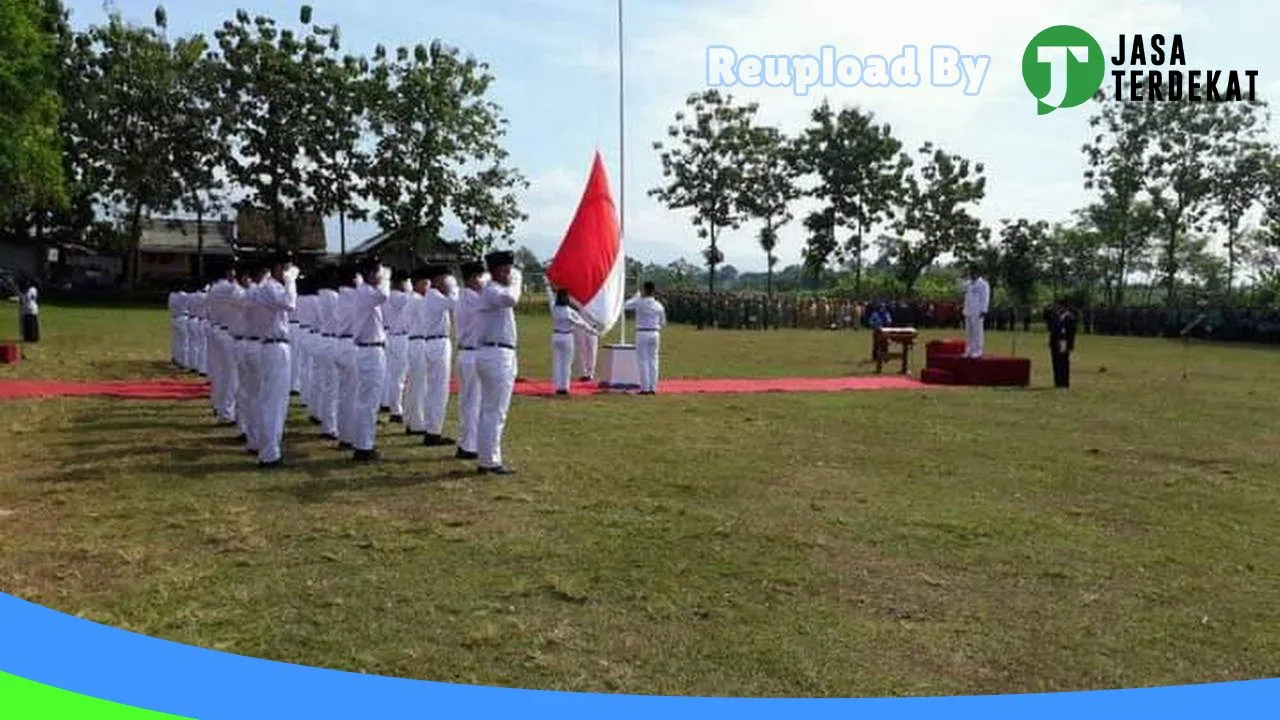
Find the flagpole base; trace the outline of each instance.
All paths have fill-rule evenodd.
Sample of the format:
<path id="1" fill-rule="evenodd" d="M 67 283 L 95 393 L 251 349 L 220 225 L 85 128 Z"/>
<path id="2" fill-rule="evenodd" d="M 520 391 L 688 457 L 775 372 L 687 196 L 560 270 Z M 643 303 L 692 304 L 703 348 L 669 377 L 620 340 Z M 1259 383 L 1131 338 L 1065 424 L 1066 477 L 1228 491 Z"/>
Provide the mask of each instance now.
<path id="1" fill-rule="evenodd" d="M 635 346 L 628 344 L 614 344 L 601 347 L 603 351 L 603 371 L 598 385 L 600 389 L 617 391 L 640 390 L 638 367 L 638 358 Z"/>

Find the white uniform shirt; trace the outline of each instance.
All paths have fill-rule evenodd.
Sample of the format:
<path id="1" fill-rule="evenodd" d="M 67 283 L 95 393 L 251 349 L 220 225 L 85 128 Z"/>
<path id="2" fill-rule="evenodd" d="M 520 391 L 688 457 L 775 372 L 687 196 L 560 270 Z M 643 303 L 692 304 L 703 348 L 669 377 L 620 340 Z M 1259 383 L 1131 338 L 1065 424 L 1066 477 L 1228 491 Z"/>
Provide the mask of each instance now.
<path id="1" fill-rule="evenodd" d="M 35 287 L 30 287 L 21 297 L 21 315 L 33 316 L 38 315 L 38 302 L 37 304 L 38 293 Z"/>
<path id="2" fill-rule="evenodd" d="M 990 286 L 984 278 L 979 277 L 975 280 L 966 283 L 965 287 L 964 308 L 964 315 L 968 317 L 976 317 L 988 312 L 990 293 Z"/>
<path id="3" fill-rule="evenodd" d="M 593 329 L 591 325 L 584 320 L 575 309 L 570 306 L 553 305 L 551 312 L 553 332 L 560 334 L 571 334 L 575 328 L 586 330 Z"/>
<path id="4" fill-rule="evenodd" d="M 411 289 L 398 291 L 398 296 L 394 290 L 392 296 L 388 301 L 388 307 L 398 302 L 398 306 L 394 310 L 394 317 L 389 321 L 390 331 L 393 335 L 402 336 L 407 336 L 411 334 L 411 309 L 415 300 L 421 298 Z"/>
<path id="5" fill-rule="evenodd" d="M 661 331 L 666 325 L 665 308 L 661 302 L 652 297 L 642 297 L 633 297 L 625 303 L 625 309 L 635 311 L 635 326 L 637 331 Z"/>
<path id="6" fill-rule="evenodd" d="M 316 314 L 317 331 L 325 336 L 332 337 L 336 334 L 336 324 L 335 311 L 339 293 L 330 288 L 323 288 L 317 293 Z"/>
<path id="7" fill-rule="evenodd" d="M 179 318 L 181 313 L 179 305 L 178 292 L 170 292 L 168 296 L 168 308 L 172 319 L 176 319 Z"/>
<path id="8" fill-rule="evenodd" d="M 480 326 L 480 342 L 481 346 L 496 345 L 515 349 L 517 342 L 517 329 L 514 309 L 520 299 L 522 288 L 522 279 L 518 270 L 512 269 L 509 287 L 493 281 L 487 283 L 480 294 L 480 305 L 477 320 Z"/>
<path id="9" fill-rule="evenodd" d="M 354 315 L 354 303 L 356 292 L 356 287 L 344 286 L 339 289 L 333 312 L 334 324 L 334 333 L 338 338 L 350 340 L 354 337 L 353 323 Z"/>
<path id="10" fill-rule="evenodd" d="M 465 349 L 478 349 L 481 343 L 481 329 L 478 315 L 481 303 L 481 293 L 468 287 L 461 288 L 455 315 L 458 345 Z"/>
<path id="11" fill-rule="evenodd" d="M 456 308 L 457 300 L 457 288 L 452 288 L 450 294 L 446 295 L 440 288 L 432 287 L 427 292 L 423 299 L 423 311 L 424 319 L 423 334 L 427 339 L 446 338 L 450 337 L 451 321 L 451 315 Z"/>
<path id="12" fill-rule="evenodd" d="M 314 295 L 305 295 L 297 297 L 297 310 L 295 315 L 299 324 L 298 328 L 302 331 L 306 331 L 310 329 L 314 320 L 313 309 L 314 311 Z"/>
<path id="13" fill-rule="evenodd" d="M 297 296 L 296 283 L 288 281 L 290 277 L 286 275 L 286 282 L 282 284 L 273 278 L 266 279 L 256 292 L 255 300 L 261 321 L 260 337 L 264 340 L 283 340 L 288 338 L 290 313 L 297 310 Z"/>
<path id="14" fill-rule="evenodd" d="M 251 340 L 261 340 L 267 328 L 267 322 L 268 318 L 264 317 L 266 313 L 258 298 L 262 288 L 262 284 L 252 282 L 246 291 L 244 303 L 245 327 L 245 338 Z"/>
<path id="15" fill-rule="evenodd" d="M 386 333 L 382 313 L 382 307 L 389 299 L 389 291 L 388 282 L 378 286 L 363 285 L 354 291 L 354 296 L 350 306 L 350 317 L 349 326 L 355 342 L 359 345 L 386 343 Z"/>
<path id="16" fill-rule="evenodd" d="M 245 288 L 237 283 L 231 288 L 226 301 L 226 318 L 229 334 L 236 339 L 243 338 L 246 333 L 245 313 L 246 295 Z"/>
<path id="17" fill-rule="evenodd" d="M 393 289 L 388 300 L 383 309 L 383 315 L 387 332 L 393 335 L 398 335 L 406 332 L 403 328 L 402 316 L 410 298 L 410 293 L 406 293 L 403 289 Z"/>

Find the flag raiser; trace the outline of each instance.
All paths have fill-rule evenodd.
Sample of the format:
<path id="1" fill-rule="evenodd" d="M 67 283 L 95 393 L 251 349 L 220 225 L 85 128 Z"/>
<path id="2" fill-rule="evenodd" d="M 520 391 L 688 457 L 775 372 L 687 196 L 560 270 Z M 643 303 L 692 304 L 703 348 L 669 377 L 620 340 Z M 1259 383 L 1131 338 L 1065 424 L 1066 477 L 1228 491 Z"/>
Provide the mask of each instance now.
<path id="1" fill-rule="evenodd" d="M 545 274 L 549 285 L 566 290 L 583 315 L 603 334 L 609 332 L 621 317 L 625 298 L 625 259 L 622 248 L 618 218 L 603 159 L 597 150 L 585 189 L 574 217 L 562 242 Z"/>

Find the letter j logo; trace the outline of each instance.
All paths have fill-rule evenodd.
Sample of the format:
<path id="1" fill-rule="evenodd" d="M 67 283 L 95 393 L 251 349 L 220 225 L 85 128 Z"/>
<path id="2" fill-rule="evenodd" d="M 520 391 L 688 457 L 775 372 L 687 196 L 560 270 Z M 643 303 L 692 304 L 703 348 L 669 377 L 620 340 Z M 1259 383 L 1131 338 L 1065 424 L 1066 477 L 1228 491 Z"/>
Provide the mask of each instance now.
<path id="1" fill-rule="evenodd" d="M 1100 88 L 1106 73 L 1106 59 L 1098 42 L 1087 32 L 1074 26 L 1060 25 L 1045 29 L 1035 36 L 1028 45 L 1022 58 L 1022 72 L 1024 81 L 1032 95 L 1037 98 L 1038 114 L 1044 115 L 1056 109 L 1076 107 L 1089 101 Z"/>

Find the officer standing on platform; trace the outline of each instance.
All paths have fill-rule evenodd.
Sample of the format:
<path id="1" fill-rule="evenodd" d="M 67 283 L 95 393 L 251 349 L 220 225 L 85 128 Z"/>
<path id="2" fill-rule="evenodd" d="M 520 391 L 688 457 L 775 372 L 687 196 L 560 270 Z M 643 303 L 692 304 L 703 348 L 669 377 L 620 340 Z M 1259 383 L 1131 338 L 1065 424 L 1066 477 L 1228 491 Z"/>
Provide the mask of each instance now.
<path id="1" fill-rule="evenodd" d="M 1070 387 L 1070 356 L 1073 351 L 1077 332 L 1077 321 L 1063 300 L 1058 300 L 1053 310 L 1047 318 L 1051 358 L 1053 370 L 1055 388 L 1066 389 Z"/>

